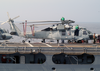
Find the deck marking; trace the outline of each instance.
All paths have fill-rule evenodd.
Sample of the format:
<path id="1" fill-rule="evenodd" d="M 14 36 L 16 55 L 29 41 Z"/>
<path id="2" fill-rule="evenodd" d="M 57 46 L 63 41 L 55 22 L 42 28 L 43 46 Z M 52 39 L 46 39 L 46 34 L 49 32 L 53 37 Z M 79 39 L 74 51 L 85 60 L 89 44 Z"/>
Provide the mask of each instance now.
<path id="1" fill-rule="evenodd" d="M 72 50 L 74 48 L 70 47 L 66 47 L 68 46 L 64 44 L 64 45 L 67 49 Z"/>
<path id="2" fill-rule="evenodd" d="M 28 44 L 30 47 L 35 47 L 33 45 L 27 42 L 24 43 Z"/>
<path id="3" fill-rule="evenodd" d="M 50 45 L 45 43 L 41 43 L 46 45 L 48 45 L 46 46 L 53 47 Z"/>

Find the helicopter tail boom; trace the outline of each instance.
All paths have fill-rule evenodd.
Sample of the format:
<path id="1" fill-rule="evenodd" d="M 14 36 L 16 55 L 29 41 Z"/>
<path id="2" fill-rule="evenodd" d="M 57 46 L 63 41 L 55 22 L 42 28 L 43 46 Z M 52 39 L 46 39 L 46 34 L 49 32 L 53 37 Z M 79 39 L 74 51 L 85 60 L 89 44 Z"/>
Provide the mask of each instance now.
<path id="1" fill-rule="evenodd" d="M 10 18 L 9 13 L 7 11 L 8 19 L 6 22 L 1 23 L 1 25 L 2 25 L 8 22 L 10 26 L 11 33 L 9 34 L 13 35 L 16 35 L 21 36 L 21 32 L 14 23 L 14 19 L 18 18 L 20 16 L 13 17 L 15 18 Z"/>
<path id="2" fill-rule="evenodd" d="M 13 35 L 22 36 L 21 33 L 21 32 L 17 26 L 13 23 L 9 22 L 10 26 L 11 33 L 9 34 Z"/>

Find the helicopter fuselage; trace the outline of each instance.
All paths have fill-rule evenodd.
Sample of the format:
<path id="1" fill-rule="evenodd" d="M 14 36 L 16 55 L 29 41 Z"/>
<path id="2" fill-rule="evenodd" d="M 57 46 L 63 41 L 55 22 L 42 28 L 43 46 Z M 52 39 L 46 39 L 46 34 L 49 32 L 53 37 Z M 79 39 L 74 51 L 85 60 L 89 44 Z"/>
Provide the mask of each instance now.
<path id="1" fill-rule="evenodd" d="M 45 39 L 49 39 L 62 40 L 76 40 L 74 41 L 81 40 L 87 40 L 91 39 L 90 36 L 90 35 L 94 35 L 93 34 L 88 32 L 91 32 L 85 29 L 87 28 L 83 29 L 85 28 L 81 28 L 80 27 L 78 36 L 75 35 L 75 29 L 71 28 L 67 29 L 61 29 L 59 30 L 56 28 L 57 29 L 47 28 L 45 29 L 40 31 L 36 31 L 35 30 L 34 35 L 33 37 L 32 33 L 28 34 L 26 34 L 27 38 L 34 38 Z"/>
<path id="2" fill-rule="evenodd" d="M 0 28 L 0 40 L 7 40 L 12 38 L 12 36 L 4 29 Z"/>

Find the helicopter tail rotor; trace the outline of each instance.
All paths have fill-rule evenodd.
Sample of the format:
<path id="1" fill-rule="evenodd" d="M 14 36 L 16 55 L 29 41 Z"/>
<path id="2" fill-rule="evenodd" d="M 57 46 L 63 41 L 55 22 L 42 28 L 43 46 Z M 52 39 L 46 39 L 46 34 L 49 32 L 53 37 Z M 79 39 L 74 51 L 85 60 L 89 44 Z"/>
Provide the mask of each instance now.
<path id="1" fill-rule="evenodd" d="M 12 19 L 13 20 L 17 18 L 21 16 L 17 16 Z"/>
<path id="2" fill-rule="evenodd" d="M 7 11 L 7 15 L 10 20 L 10 18 L 9 13 Z"/>
<path id="3" fill-rule="evenodd" d="M 0 24 L 2 25 L 8 22 L 10 20 L 8 20 L 2 23 Z"/>
<path id="4" fill-rule="evenodd" d="M 6 21 L 0 24 L 2 25 L 8 22 L 15 22 L 13 20 L 19 17 L 20 16 L 17 16 L 11 19 L 8 12 L 7 11 L 7 15 L 9 19 Z"/>

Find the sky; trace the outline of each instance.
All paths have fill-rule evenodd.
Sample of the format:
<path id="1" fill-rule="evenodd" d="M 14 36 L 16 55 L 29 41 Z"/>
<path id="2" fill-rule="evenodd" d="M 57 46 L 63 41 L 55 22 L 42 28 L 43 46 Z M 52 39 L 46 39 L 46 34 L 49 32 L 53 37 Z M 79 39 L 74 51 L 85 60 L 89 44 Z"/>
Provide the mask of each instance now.
<path id="1" fill-rule="evenodd" d="M 62 18 L 60 17 L 65 17 L 66 20 L 70 19 L 75 21 L 76 22 L 92 22 L 92 24 L 90 23 L 83 25 L 85 24 L 78 24 L 81 25 L 87 28 L 93 32 L 99 33 L 100 35 L 99 29 L 100 31 L 99 25 L 100 27 L 100 0 L 0 0 L 0 21 L 1 21 L 5 22 L 4 21 L 8 20 L 7 12 L 9 12 L 10 17 L 13 18 L 19 15 L 20 17 L 14 20 L 15 24 L 17 22 L 22 22 L 26 20 L 30 21 L 47 20 L 59 21 Z M 9 24 L 3 24 L 5 25 L 0 25 L 0 27 L 3 27 L 4 29 L 8 29 L 10 28 Z M 22 24 L 21 26 L 17 24 L 16 24 L 22 32 Z M 98 22 L 98 24 L 96 24 L 93 22 Z M 95 26 L 95 30 L 91 28 L 94 28 Z M 18 40 L 18 38 L 15 39 Z M 12 39 L 11 39 L 12 41 L 14 40 Z M 19 39 L 21 42 L 20 38 Z M 38 27 L 37 29 L 39 29 Z M 29 30 L 28 28 L 27 30 Z"/>
<path id="2" fill-rule="evenodd" d="M 69 19 L 73 20 L 77 22 L 100 22 L 100 0 L 0 0 L 0 21 L 6 21 L 8 19 L 7 14 L 8 11 L 11 18 L 13 18 L 19 15 L 20 17 L 15 20 L 15 22 L 20 21 L 28 20 L 29 21 L 44 20 L 57 20 L 59 21 L 61 17 L 65 17 L 65 19 Z"/>

